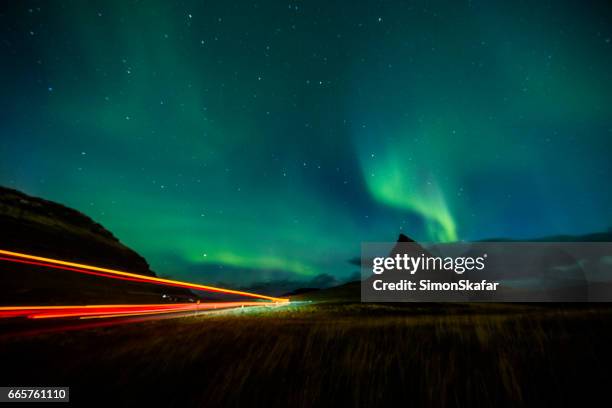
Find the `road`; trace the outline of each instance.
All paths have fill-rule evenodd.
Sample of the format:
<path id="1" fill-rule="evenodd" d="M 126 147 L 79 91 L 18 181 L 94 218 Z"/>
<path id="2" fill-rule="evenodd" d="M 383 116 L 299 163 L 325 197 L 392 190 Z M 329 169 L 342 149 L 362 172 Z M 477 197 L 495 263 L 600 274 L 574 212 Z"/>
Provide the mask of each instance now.
<path id="1" fill-rule="evenodd" d="M 13 307 L 0 307 L 0 338 L 39 335 L 50 333 L 97 328 L 156 320 L 190 317 L 212 313 L 221 313 L 244 308 L 264 308 L 278 307 L 289 303 L 237 302 L 211 302 L 204 303 L 163 304 L 149 305 L 99 305 L 77 306 L 35 306 Z"/>

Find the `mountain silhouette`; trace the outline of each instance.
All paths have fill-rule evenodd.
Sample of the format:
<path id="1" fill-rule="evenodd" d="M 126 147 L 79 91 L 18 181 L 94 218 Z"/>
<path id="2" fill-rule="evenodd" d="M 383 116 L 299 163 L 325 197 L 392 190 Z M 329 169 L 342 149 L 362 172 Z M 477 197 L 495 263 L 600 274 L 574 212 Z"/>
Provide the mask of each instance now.
<path id="1" fill-rule="evenodd" d="M 75 262 L 150 276 L 155 276 L 145 258 L 123 244 L 109 231 L 86 215 L 69 207 L 44 199 L 30 196 L 14 189 L 0 187 L 0 249 Z M 18 302 L 67 303 L 110 302 L 115 301 L 136 303 L 140 301 L 157 302 L 170 298 L 193 297 L 192 293 L 186 289 L 161 287 L 156 285 L 123 281 L 33 266 L 13 264 L 2 261 L 0 271 L 0 286 L 4 292 L 1 303 L 12 304 Z"/>

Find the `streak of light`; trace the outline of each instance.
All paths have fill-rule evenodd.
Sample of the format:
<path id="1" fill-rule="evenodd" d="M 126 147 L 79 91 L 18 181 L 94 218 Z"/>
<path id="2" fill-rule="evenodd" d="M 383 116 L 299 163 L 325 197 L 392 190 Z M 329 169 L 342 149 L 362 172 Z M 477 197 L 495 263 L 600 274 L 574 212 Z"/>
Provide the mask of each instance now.
<path id="1" fill-rule="evenodd" d="M 111 315 L 95 317 L 88 316 L 77 318 L 60 319 L 32 320 L 26 319 L 20 322 L 26 324 L 27 321 L 36 322 L 36 326 L 25 325 L 5 326 L 5 330 L 9 326 L 9 331 L 0 331 L 0 339 L 10 338 L 31 337 L 47 334 L 60 333 L 126 325 L 143 322 L 164 320 L 198 316 L 204 314 L 230 314 L 250 310 L 274 309 L 280 307 L 288 305 L 290 303 L 269 303 L 253 302 L 252 306 L 243 308 L 229 307 L 220 307 L 206 310 L 190 311 L 178 311 L 174 313 L 165 313 L 123 314 L 115 316 Z M 47 306 L 34 306 L 39 309 Z M 58 308 L 64 306 L 55 306 L 52 308 Z M 240 303 L 245 306 L 249 303 Z M 10 324 L 8 320 L 5 323 Z M 223 305 L 227 306 L 228 302 Z M 48 324 L 41 324 L 45 322 Z"/>
<path id="2" fill-rule="evenodd" d="M 156 304 L 126 305 L 94 305 L 72 306 L 20 306 L 0 307 L 0 318 L 7 318 L 24 317 L 30 319 L 73 318 L 85 319 L 98 318 L 105 318 L 127 316 L 138 316 L 150 314 L 157 314 L 198 311 L 241 307 L 258 306 L 266 305 L 265 303 L 257 302 L 207 302 L 205 303 Z"/>
<path id="3" fill-rule="evenodd" d="M 255 293 L 222 288 L 192 283 L 161 278 L 137 274 L 116 270 L 60 260 L 4 250 L 0 250 L 0 255 L 4 255 L 0 260 L 4 261 L 30 264 L 52 268 L 59 269 L 111 278 L 156 284 L 160 285 L 186 288 L 196 290 L 227 294 L 239 295 L 242 296 L 267 300 L 274 302 L 281 303 L 288 302 L 290 299 L 280 298 Z"/>

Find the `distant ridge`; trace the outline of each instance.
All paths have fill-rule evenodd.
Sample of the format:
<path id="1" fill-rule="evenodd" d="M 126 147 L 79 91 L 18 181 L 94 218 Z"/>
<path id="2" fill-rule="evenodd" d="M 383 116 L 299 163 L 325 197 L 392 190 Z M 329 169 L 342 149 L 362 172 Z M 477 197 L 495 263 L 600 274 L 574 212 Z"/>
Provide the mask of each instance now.
<path id="1" fill-rule="evenodd" d="M 600 232 L 578 235 L 556 235 L 537 238 L 527 239 L 493 238 L 480 240 L 475 242 L 612 242 L 612 230 L 608 230 L 607 232 Z"/>
<path id="2" fill-rule="evenodd" d="M 361 280 L 356 280 L 332 287 L 314 291 L 309 290 L 289 297 L 294 300 L 333 301 L 359 301 L 361 297 Z M 602 232 L 579 235 L 560 235 L 543 237 L 535 239 L 517 239 L 497 238 L 480 240 L 475 242 L 612 242 L 612 228 L 606 232 Z M 429 254 L 419 243 L 401 232 L 397 239 L 397 243 L 390 252 L 390 257 L 400 252 L 399 246 L 403 243 L 414 243 L 416 251 L 414 255 L 425 254 Z M 350 263 L 360 266 L 361 258 L 353 258 Z"/>

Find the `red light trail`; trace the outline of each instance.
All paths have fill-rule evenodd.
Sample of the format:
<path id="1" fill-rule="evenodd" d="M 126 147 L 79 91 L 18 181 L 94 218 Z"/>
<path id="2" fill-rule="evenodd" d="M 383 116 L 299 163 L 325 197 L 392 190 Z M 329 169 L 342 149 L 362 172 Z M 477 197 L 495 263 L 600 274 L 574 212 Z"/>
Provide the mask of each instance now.
<path id="1" fill-rule="evenodd" d="M 192 312 L 250 306 L 261 306 L 276 305 L 289 302 L 289 299 L 273 297 L 254 293 L 154 277 L 72 262 L 4 250 L 0 250 L 0 261 L 31 265 L 62 270 L 120 280 L 184 288 L 217 293 L 236 295 L 263 300 L 268 302 L 254 301 L 240 301 L 165 304 L 140 304 L 106 305 L 54 306 L 14 306 L 0 307 L 0 319 L 5 318 L 50 319 L 55 318 L 70 318 L 87 319 L 134 316 L 159 315 L 175 313 Z"/>
<path id="2" fill-rule="evenodd" d="M 0 318 L 24 317 L 30 319 L 67 318 L 71 317 L 84 319 L 93 318 L 131 316 L 149 314 L 160 314 L 169 313 L 212 310 L 248 306 L 260 306 L 277 305 L 276 303 L 246 302 L 209 302 L 205 303 L 156 304 L 128 305 L 97 305 L 75 306 L 22 306 L 0 307 Z"/>

